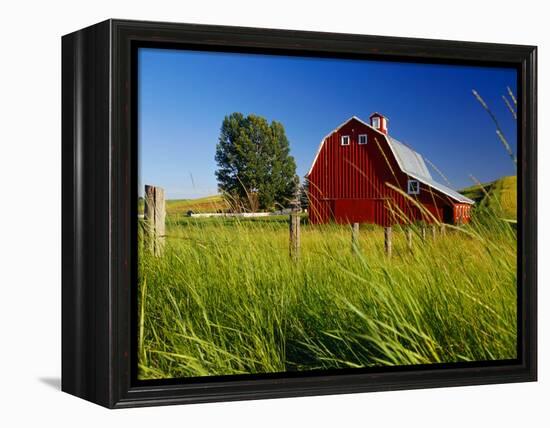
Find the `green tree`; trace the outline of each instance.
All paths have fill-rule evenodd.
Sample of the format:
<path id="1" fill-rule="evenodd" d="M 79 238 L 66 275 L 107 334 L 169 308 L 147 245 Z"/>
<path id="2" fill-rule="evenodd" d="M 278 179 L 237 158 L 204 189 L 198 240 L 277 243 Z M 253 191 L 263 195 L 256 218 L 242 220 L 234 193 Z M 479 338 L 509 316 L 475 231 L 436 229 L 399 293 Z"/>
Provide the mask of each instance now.
<path id="1" fill-rule="evenodd" d="M 283 125 L 273 120 L 270 125 L 265 118 L 254 115 L 245 116 L 241 113 L 236 112 L 224 118 L 216 151 L 215 159 L 218 165 L 216 173 L 219 189 L 243 206 L 251 210 L 261 209 L 268 210 L 277 207 L 284 207 L 288 206 L 296 191 L 296 164 L 294 159 L 290 154 L 290 149 Z"/>

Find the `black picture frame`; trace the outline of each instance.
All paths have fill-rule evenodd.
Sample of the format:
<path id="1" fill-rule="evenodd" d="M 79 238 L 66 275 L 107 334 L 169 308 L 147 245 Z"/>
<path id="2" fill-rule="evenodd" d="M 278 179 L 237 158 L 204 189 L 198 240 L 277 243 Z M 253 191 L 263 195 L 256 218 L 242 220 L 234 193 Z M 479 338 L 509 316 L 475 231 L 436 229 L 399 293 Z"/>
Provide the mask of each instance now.
<path id="1" fill-rule="evenodd" d="M 62 37 L 62 391 L 110 408 L 269 398 L 532 381 L 537 380 L 537 311 L 536 292 L 537 270 L 537 48 L 527 46 L 249 28 L 115 20 L 108 20 Z M 166 381 L 162 382 L 137 382 L 135 374 L 135 338 L 133 322 L 136 315 L 135 277 L 137 206 L 136 94 L 135 61 L 136 46 L 157 46 L 203 50 L 432 63 L 515 67 L 518 72 L 518 208 L 518 359 L 496 363 L 439 365 L 358 371 L 343 371 L 339 374 L 305 373 L 281 376 L 255 376 L 215 378 L 201 382 Z"/>

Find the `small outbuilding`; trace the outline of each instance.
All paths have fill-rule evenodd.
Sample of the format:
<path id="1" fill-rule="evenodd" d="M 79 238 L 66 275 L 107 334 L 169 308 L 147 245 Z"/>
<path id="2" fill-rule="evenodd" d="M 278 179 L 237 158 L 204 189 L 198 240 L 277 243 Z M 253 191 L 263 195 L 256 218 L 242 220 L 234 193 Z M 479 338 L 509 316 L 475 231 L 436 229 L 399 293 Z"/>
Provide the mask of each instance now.
<path id="1" fill-rule="evenodd" d="M 322 140 L 306 178 L 309 186 L 309 218 L 311 223 L 316 224 L 333 221 L 339 223 L 371 223 L 383 226 L 419 222 L 432 223 L 437 221 L 452 224 L 463 224 L 470 221 L 471 208 L 474 201 L 433 179 L 421 154 L 389 135 L 387 118 L 379 113 L 372 113 L 369 124 L 354 116 L 337 127 Z"/>

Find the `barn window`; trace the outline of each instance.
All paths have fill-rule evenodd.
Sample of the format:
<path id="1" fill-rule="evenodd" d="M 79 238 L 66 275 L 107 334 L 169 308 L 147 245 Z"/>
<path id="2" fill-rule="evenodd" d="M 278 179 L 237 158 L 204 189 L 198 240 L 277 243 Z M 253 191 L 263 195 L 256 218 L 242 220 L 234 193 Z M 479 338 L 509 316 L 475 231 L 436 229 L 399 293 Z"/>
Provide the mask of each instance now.
<path id="1" fill-rule="evenodd" d="M 361 144 L 367 144 L 367 134 L 360 134 L 358 137 L 358 143 Z"/>
<path id="2" fill-rule="evenodd" d="M 341 138 L 341 145 L 349 145 L 350 143 L 350 136 L 348 135 L 343 135 Z"/>
<path id="3" fill-rule="evenodd" d="M 377 129 L 381 128 L 380 127 L 380 118 L 378 117 L 373 117 L 372 120 L 372 126 Z"/>
<path id="4" fill-rule="evenodd" d="M 411 195 L 417 195 L 420 193 L 420 189 L 419 182 L 416 180 L 408 180 L 408 184 L 407 193 Z"/>

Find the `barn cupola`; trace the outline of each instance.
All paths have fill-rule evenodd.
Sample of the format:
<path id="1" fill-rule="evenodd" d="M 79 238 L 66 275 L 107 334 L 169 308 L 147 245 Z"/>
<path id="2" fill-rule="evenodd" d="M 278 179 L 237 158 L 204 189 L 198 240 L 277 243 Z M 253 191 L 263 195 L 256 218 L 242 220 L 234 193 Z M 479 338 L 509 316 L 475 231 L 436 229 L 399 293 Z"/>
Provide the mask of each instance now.
<path id="1" fill-rule="evenodd" d="M 388 134 L 388 119 L 384 116 L 379 113 L 376 112 L 370 115 L 370 124 L 372 127 L 385 134 Z"/>

